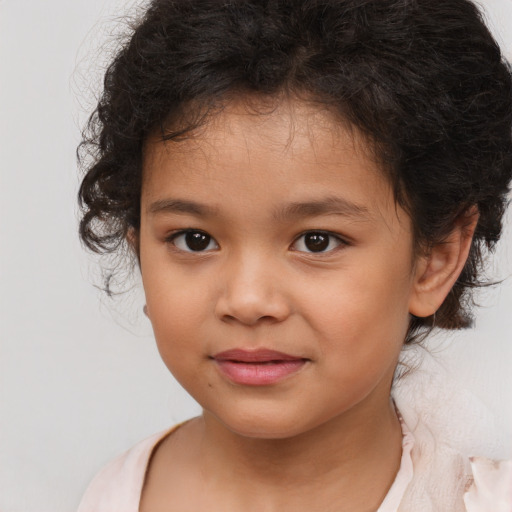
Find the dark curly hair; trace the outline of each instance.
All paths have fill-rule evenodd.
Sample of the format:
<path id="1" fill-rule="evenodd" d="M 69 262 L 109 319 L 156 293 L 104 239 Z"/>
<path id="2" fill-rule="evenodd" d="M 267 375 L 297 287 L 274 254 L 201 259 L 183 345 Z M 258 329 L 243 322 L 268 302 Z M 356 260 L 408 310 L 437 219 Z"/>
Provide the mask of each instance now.
<path id="1" fill-rule="evenodd" d="M 510 70 L 474 3 L 465 0 L 170 0 L 153 0 L 106 72 L 102 97 L 86 128 L 78 157 L 86 172 L 78 195 L 83 214 L 79 234 L 88 248 L 101 253 L 116 252 L 131 230 L 139 230 L 143 146 L 148 134 L 161 129 L 162 138 L 178 141 L 207 120 L 231 96 L 258 95 L 277 98 L 282 93 L 292 93 L 325 104 L 366 137 L 394 187 L 396 201 L 411 214 L 416 244 L 425 250 L 446 238 L 460 217 L 476 206 L 480 215 L 469 256 L 461 275 L 434 318 L 437 326 L 451 329 L 469 326 L 471 319 L 471 289 L 479 284 L 484 252 L 493 248 L 500 236 L 512 166 L 512 90 Z M 412 319 L 409 335 L 433 323 L 433 317 Z"/>

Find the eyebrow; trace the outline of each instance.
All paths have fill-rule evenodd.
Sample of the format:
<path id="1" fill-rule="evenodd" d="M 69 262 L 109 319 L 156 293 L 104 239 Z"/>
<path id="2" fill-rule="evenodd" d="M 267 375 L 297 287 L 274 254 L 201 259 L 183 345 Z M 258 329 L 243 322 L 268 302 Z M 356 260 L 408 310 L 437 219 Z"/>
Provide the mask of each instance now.
<path id="1" fill-rule="evenodd" d="M 273 212 L 273 216 L 276 220 L 283 221 L 291 219 L 315 216 L 328 215 L 338 215 L 352 218 L 358 220 L 370 220 L 371 214 L 367 207 L 359 205 L 340 197 L 331 196 L 322 199 L 302 202 L 294 202 L 287 204 Z M 218 208 L 193 201 L 180 199 L 162 199 L 154 202 L 149 205 L 147 209 L 148 213 L 153 214 L 165 213 L 178 214 L 190 214 L 198 216 L 207 217 L 213 216 L 218 213 Z"/>
<path id="2" fill-rule="evenodd" d="M 191 214 L 199 216 L 213 216 L 217 211 L 217 209 L 210 206 L 193 201 L 178 199 L 164 199 L 153 202 L 147 207 L 147 212 L 152 214 L 163 213 Z"/>
<path id="3" fill-rule="evenodd" d="M 313 216 L 330 215 L 338 215 L 348 217 L 359 220 L 370 220 L 371 214 L 368 208 L 364 206 L 356 204 L 343 198 L 334 196 L 331 196 L 317 200 L 302 202 L 293 202 L 277 210 L 274 214 L 275 219 L 286 220 L 292 218 L 297 218 Z"/>

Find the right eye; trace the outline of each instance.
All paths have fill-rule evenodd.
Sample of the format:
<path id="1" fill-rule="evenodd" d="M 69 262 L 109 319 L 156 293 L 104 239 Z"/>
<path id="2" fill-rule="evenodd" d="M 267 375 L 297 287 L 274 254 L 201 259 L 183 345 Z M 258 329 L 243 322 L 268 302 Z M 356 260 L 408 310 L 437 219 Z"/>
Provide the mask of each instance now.
<path id="1" fill-rule="evenodd" d="M 218 249 L 219 247 L 216 241 L 209 235 L 203 231 L 195 230 L 186 230 L 172 234 L 167 240 L 171 243 L 178 249 L 185 252 L 203 252 Z"/>

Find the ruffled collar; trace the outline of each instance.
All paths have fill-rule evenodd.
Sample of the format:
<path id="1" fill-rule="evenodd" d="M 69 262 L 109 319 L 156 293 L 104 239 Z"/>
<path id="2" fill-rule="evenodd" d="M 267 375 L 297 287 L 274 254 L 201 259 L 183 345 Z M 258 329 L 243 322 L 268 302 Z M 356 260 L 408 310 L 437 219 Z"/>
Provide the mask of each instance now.
<path id="1" fill-rule="evenodd" d="M 464 461 L 464 457 L 446 448 L 438 450 L 438 454 L 445 460 L 440 461 L 433 453 L 421 460 L 423 442 L 417 442 L 397 408 L 398 417 L 401 423 L 403 436 L 401 464 L 393 484 L 377 512 L 403 512 L 418 511 L 427 512 L 508 512 L 512 512 L 512 460 L 499 462 L 481 457 L 472 457 Z M 445 470 L 441 473 L 437 473 L 440 463 Z M 428 474 L 422 472 L 426 467 Z"/>
<path id="2" fill-rule="evenodd" d="M 473 394 L 452 379 L 435 358 L 420 348 L 406 354 L 409 358 L 406 364 L 415 368 L 410 374 L 395 383 L 392 392 L 395 403 L 403 418 L 403 428 L 410 432 L 413 443 L 411 449 L 403 450 L 401 467 L 397 477 L 402 479 L 402 468 L 410 467 L 404 456 L 410 457 L 413 474 L 401 498 L 400 504 L 394 508 L 380 508 L 379 512 L 512 512 L 512 461 L 497 462 L 490 460 L 500 454 L 496 441 L 498 437 L 493 416 L 485 405 Z M 411 354 L 415 359 L 411 362 Z"/>
<path id="3" fill-rule="evenodd" d="M 512 460 L 498 462 L 483 458 L 472 457 L 470 460 L 473 477 L 473 482 L 470 488 L 464 495 L 464 502 L 467 512 L 510 512 L 512 509 Z"/>
<path id="4" fill-rule="evenodd" d="M 396 512 L 402 501 L 407 488 L 412 480 L 414 471 L 411 453 L 415 440 L 413 435 L 408 428 L 397 408 L 397 414 L 401 424 L 403 437 L 402 438 L 402 449 L 401 462 L 399 470 L 392 485 L 377 512 Z"/>

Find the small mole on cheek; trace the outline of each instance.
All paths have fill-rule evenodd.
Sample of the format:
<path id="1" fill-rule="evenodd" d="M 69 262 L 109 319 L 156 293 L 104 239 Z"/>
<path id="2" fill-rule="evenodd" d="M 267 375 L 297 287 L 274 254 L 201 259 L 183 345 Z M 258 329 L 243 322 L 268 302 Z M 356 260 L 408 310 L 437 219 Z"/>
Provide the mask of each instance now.
<path id="1" fill-rule="evenodd" d="M 208 387 L 213 388 L 212 384 L 208 382 Z"/>

